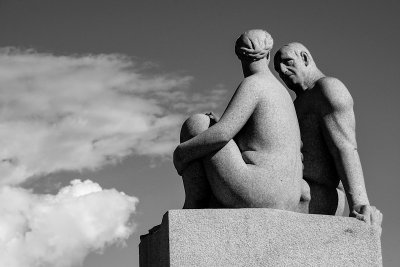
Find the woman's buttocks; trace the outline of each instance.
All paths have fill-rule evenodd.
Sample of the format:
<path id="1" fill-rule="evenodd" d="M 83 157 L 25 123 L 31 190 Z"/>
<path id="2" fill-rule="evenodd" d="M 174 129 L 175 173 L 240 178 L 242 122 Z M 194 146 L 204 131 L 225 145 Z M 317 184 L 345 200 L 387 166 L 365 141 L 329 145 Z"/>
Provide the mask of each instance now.
<path id="1" fill-rule="evenodd" d="M 274 155 L 264 155 L 255 151 L 246 151 L 242 153 L 243 160 L 248 164 L 250 175 L 255 179 L 256 187 L 263 190 L 260 191 L 262 195 L 257 198 L 260 199 L 265 199 L 266 204 L 267 203 L 273 204 L 272 208 L 291 210 L 290 206 L 297 206 L 300 198 L 302 173 L 301 159 L 294 156 L 292 158 Z"/>

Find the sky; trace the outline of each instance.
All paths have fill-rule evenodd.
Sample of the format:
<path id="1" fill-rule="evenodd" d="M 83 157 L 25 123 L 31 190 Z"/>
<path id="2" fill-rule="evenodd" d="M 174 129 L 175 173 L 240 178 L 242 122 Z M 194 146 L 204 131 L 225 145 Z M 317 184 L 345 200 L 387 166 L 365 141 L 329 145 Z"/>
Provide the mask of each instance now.
<path id="1" fill-rule="evenodd" d="M 54 266 L 115 267 L 138 266 L 138 238 L 160 222 L 166 210 L 182 208 L 184 198 L 183 185 L 172 164 L 172 151 L 178 143 L 180 126 L 186 117 L 194 113 L 212 111 L 221 114 L 242 78 L 241 66 L 234 53 L 234 41 L 245 30 L 259 28 L 267 30 L 274 39 L 273 53 L 288 42 L 297 41 L 306 45 L 323 73 L 340 79 L 348 88 L 354 99 L 357 125 L 357 141 L 370 202 L 384 213 L 382 244 L 384 266 L 398 266 L 400 259 L 400 214 L 398 210 L 400 180 L 399 108 L 398 69 L 400 40 L 398 34 L 400 4 L 396 1 L 273 1 L 204 1 L 58 0 L 0 0 L 0 266 Z"/>

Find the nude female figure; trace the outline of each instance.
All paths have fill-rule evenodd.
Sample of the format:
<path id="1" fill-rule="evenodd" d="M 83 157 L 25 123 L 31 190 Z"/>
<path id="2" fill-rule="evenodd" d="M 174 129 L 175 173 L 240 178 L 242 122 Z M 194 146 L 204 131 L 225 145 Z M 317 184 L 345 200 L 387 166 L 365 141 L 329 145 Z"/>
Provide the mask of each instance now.
<path id="1" fill-rule="evenodd" d="M 236 42 L 235 51 L 242 64 L 244 78 L 236 90 L 221 118 L 217 120 L 211 115 L 197 114 L 192 116 L 183 124 L 181 132 L 181 143 L 174 152 L 174 164 L 184 183 L 186 197 L 184 208 L 240 208 L 261 207 L 303 212 L 308 213 L 308 203 L 310 199 L 309 187 L 303 179 L 302 170 L 302 158 L 300 150 L 300 132 L 295 111 L 291 97 L 285 88 L 274 76 L 269 69 L 270 53 L 273 43 L 271 36 L 265 30 L 251 30 L 242 34 Z"/>

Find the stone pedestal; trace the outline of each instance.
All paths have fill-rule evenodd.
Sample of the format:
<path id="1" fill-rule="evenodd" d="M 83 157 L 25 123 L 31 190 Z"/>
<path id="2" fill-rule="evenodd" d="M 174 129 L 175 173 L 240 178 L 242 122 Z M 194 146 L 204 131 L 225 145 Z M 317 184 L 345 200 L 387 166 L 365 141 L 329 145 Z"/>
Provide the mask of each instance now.
<path id="1" fill-rule="evenodd" d="M 323 266 L 382 266 L 381 245 L 378 230 L 352 218 L 321 215 L 309 215 L 270 209 L 205 209 L 203 210 L 171 210 L 165 214 L 161 225 L 154 228 L 147 235 L 141 236 L 141 242 L 139 246 L 141 267 L 156 266 L 171 266 L 175 267 L 196 266 Z"/>

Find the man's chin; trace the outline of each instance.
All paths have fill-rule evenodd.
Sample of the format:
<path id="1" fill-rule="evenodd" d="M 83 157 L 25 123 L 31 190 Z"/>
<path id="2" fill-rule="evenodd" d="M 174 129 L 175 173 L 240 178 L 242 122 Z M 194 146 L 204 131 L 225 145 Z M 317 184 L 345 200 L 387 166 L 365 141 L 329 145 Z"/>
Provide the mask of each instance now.
<path id="1" fill-rule="evenodd" d="M 290 79 L 285 79 L 284 82 L 285 83 L 287 87 L 291 88 L 295 87 L 295 83 Z"/>

